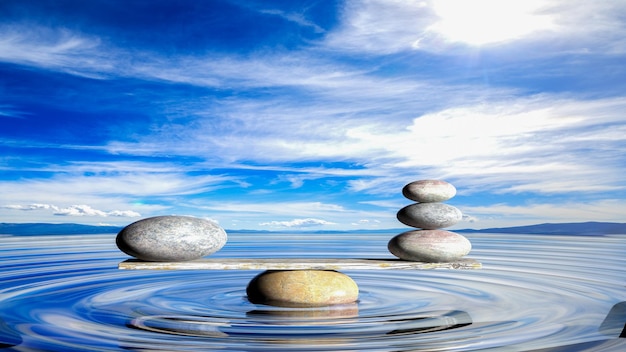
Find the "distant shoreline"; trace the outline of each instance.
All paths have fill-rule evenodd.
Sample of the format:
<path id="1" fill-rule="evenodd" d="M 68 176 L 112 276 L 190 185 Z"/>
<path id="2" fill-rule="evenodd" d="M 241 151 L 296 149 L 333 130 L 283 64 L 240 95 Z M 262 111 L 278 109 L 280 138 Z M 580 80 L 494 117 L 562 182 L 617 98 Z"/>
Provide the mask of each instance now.
<path id="1" fill-rule="evenodd" d="M 600 222 L 589 221 L 576 223 L 548 223 L 532 225 L 498 228 L 476 229 L 456 229 L 451 231 L 462 233 L 498 233 L 521 234 L 554 235 L 593 235 L 626 234 L 626 223 Z M 77 235 L 102 234 L 117 233 L 124 227 L 120 226 L 99 226 L 69 223 L 65 224 L 37 223 L 0 223 L 0 234 L 18 236 L 55 235 Z M 323 234 L 364 233 L 399 233 L 411 230 L 410 228 L 391 228 L 384 229 L 336 230 L 293 230 L 278 231 L 234 229 L 225 231 L 232 233 L 259 233 L 278 234 L 282 233 Z"/>

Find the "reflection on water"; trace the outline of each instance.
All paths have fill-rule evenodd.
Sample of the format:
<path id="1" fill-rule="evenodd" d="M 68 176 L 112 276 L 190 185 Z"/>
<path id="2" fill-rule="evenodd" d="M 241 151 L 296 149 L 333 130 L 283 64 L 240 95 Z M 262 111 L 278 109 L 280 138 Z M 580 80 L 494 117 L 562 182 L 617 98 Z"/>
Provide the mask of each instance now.
<path id="1" fill-rule="evenodd" d="M 626 338 L 626 302 L 620 302 L 612 307 L 609 313 L 600 326 L 600 332 L 606 335 L 611 336 L 618 336 L 621 338 Z"/>
<path id="2" fill-rule="evenodd" d="M 252 304 L 245 297 L 246 285 L 260 271 L 117 271 L 117 264 L 128 257 L 116 249 L 113 234 L 84 236 L 0 237 L 0 348 L 4 351 L 263 351 L 444 351 L 626 351 L 626 296 L 624 268 L 626 264 L 626 235 L 597 237 L 476 234 L 468 235 L 474 247 L 470 257 L 483 263 L 482 270 L 376 271 L 345 271 L 359 284 L 361 294 L 357 303 L 347 305 L 311 308 L 285 308 Z M 394 258 L 387 252 L 386 243 L 394 235 L 279 235 L 230 233 L 227 245 L 213 256 L 232 257 L 297 257 Z"/>

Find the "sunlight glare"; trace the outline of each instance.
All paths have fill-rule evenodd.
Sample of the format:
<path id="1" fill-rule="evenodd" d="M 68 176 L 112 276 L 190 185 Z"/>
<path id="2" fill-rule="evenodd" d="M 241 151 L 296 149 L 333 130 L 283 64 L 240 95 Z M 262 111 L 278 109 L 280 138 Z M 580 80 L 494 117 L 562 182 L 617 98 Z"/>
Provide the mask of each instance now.
<path id="1" fill-rule="evenodd" d="M 551 17 L 538 11 L 545 5 L 545 1 L 539 0 L 510 1 L 494 0 L 436 0 L 433 5 L 436 13 L 441 20 L 429 28 L 441 34 L 451 41 L 462 42 L 472 45 L 480 45 L 517 39 L 538 30 L 545 30 L 554 27 Z"/>

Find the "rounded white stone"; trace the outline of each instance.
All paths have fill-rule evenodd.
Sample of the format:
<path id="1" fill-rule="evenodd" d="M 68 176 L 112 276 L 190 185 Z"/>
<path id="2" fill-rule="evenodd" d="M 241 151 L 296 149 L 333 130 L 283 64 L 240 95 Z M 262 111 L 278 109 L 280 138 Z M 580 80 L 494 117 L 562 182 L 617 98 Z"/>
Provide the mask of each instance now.
<path id="1" fill-rule="evenodd" d="M 456 188 L 451 184 L 445 181 L 439 180 L 420 180 L 409 183 L 402 188 L 402 194 L 407 198 L 414 201 L 422 203 L 437 202 L 442 202 L 453 198 L 456 194 Z"/>
<path id="2" fill-rule="evenodd" d="M 431 262 L 448 262 L 455 261 L 468 254 L 471 250 L 471 244 L 469 240 L 460 234 L 444 230 L 415 230 L 402 233 L 391 239 L 388 244 L 388 249 L 392 254 L 401 259 L 410 261 Z"/>
<path id="3" fill-rule="evenodd" d="M 451 226 L 459 222 L 462 218 L 462 213 L 458 208 L 444 203 L 415 203 L 402 208 L 397 214 L 397 219 L 404 224 L 408 226 L 424 229 L 437 229 Z"/>
<path id="4" fill-rule="evenodd" d="M 116 243 L 119 249 L 125 253 L 136 258 L 147 261 L 184 261 L 198 259 L 213 253 L 222 248 L 227 240 L 227 234 L 220 226 L 213 222 L 203 219 L 185 216 L 158 216 L 137 221 L 127 226 L 119 232 L 116 238 Z"/>

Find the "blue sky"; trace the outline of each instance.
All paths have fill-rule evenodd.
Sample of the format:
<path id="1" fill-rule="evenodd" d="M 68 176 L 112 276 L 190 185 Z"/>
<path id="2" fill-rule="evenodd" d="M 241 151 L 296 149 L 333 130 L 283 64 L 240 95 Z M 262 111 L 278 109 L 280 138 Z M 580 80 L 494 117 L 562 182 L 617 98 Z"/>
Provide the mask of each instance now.
<path id="1" fill-rule="evenodd" d="M 411 203 L 400 195 L 403 184 L 420 179 L 444 179 L 457 186 L 457 196 L 447 202 L 462 210 L 465 219 L 453 228 L 482 228 L 550 222 L 626 221 L 626 1 L 367 0 L 357 1 L 311 1 L 7 0 L 0 2 L 0 222 L 67 222 L 124 225 L 147 216 L 174 214 L 211 218 L 227 229 L 293 230 L 304 229 L 368 229 L 404 227 L 394 217 L 398 209 Z"/>

